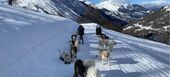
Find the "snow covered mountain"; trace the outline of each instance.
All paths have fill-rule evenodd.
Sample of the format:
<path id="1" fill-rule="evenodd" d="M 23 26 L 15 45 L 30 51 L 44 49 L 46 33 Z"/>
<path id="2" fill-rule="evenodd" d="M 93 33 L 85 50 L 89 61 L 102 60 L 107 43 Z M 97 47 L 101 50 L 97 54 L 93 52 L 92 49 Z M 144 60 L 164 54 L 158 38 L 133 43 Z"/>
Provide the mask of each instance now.
<path id="1" fill-rule="evenodd" d="M 68 41 L 70 40 L 70 36 L 76 31 L 79 24 L 69 19 L 64 18 L 56 16 L 39 13 L 28 10 L 21 8 L 4 5 L 0 4 L 0 77 L 73 77 L 74 69 L 74 62 L 70 64 L 65 64 L 59 59 L 60 53 L 59 55 L 58 49 L 60 49 L 69 52 L 69 45 Z M 170 46 L 165 44 L 159 43 L 144 39 L 142 39 L 127 35 L 117 32 L 103 28 L 102 27 L 103 32 L 107 35 L 113 40 L 117 42 L 118 44 L 114 46 L 113 50 L 110 53 L 110 66 L 101 64 L 101 62 L 97 56 L 99 52 L 98 43 L 98 36 L 96 36 L 95 31 L 97 24 L 93 23 L 86 23 L 82 24 L 85 28 L 85 33 L 84 38 L 85 44 L 79 46 L 79 50 L 77 56 L 78 59 L 85 60 L 93 60 L 95 63 L 95 68 L 99 69 L 101 77 L 114 77 L 112 76 L 119 77 L 170 77 L 169 63 L 170 64 L 169 58 L 170 52 L 169 50 Z"/>
<path id="2" fill-rule="evenodd" d="M 144 2 L 140 4 L 142 6 L 148 9 L 153 10 L 159 10 L 161 7 L 169 5 L 170 3 L 168 0 L 154 0 L 150 2 Z"/>
<path id="3" fill-rule="evenodd" d="M 105 1 L 104 1 L 96 5 L 99 9 L 101 9 L 109 15 L 111 15 L 123 20 L 127 21 L 128 22 L 130 20 L 135 20 L 141 18 L 143 16 L 147 15 L 149 12 L 149 10 L 139 5 L 135 4 L 131 4 L 128 2 L 126 1 L 128 0 L 107 0 Z"/>
<path id="4" fill-rule="evenodd" d="M 157 11 L 156 11 L 149 15 L 145 17 L 144 17 L 138 21 L 137 22 L 133 22 L 128 24 L 128 28 L 127 26 L 124 30 L 124 34 L 125 33 L 136 36 L 146 38 L 157 41 L 165 43 L 170 44 L 170 38 L 169 40 L 170 32 L 170 25 L 169 20 L 170 22 L 169 18 L 170 20 L 169 16 L 170 18 L 170 5 L 168 6 L 166 6 Z"/>
<path id="5" fill-rule="evenodd" d="M 114 30 L 118 31 L 122 31 L 122 26 L 127 24 L 123 21 L 117 18 L 108 16 L 108 15 L 97 9 L 81 1 L 77 0 L 14 0 L 13 5 L 16 6 L 23 7 L 28 9 L 32 9 L 32 10 L 41 12 L 53 15 L 63 16 L 64 17 L 69 18 L 76 21 L 81 22 L 94 22 L 99 24 L 104 25 L 104 27 Z"/>
<path id="6" fill-rule="evenodd" d="M 80 16 L 79 13 L 79 12 L 83 11 L 83 9 L 79 9 L 79 8 L 83 8 L 84 7 L 79 1 L 75 0 L 17 0 L 13 2 L 14 5 L 30 9 L 37 11 L 45 12 L 45 13 L 49 14 L 62 16 L 76 20 Z M 76 11 L 78 12 L 75 12 Z"/>

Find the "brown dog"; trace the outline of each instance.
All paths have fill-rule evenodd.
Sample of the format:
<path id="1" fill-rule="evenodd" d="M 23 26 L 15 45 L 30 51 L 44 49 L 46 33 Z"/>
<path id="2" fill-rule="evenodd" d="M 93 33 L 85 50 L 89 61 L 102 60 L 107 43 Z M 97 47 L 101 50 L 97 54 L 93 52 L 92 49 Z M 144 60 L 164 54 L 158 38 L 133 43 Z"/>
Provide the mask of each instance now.
<path id="1" fill-rule="evenodd" d="M 108 61 L 109 66 L 110 64 L 110 52 L 108 50 L 104 49 L 100 50 L 100 55 L 99 53 L 100 59 L 102 62 L 103 65 L 104 63 L 104 61 Z"/>

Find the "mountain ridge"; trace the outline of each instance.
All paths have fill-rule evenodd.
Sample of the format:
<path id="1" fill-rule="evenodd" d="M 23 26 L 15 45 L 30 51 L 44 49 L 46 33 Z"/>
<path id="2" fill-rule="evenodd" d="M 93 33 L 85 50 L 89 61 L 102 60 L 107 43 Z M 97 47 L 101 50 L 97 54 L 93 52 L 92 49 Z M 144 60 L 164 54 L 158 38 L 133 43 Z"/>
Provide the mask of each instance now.
<path id="1" fill-rule="evenodd" d="M 141 6 L 137 4 L 132 4 L 125 1 L 126 2 L 123 2 L 124 0 L 117 3 L 115 2 L 117 1 L 111 0 L 106 0 L 108 1 L 104 1 L 96 5 L 99 9 L 101 9 L 109 15 L 114 16 L 118 18 L 127 22 L 129 22 L 131 20 L 136 20 L 146 15 L 151 11 L 147 9 L 142 6 Z"/>
<path id="2" fill-rule="evenodd" d="M 128 24 L 126 28 L 124 28 L 123 32 L 127 34 L 133 35 L 139 37 L 150 39 L 155 41 L 162 42 L 168 44 L 170 44 L 170 25 L 169 21 L 170 17 L 169 19 L 170 15 L 170 5 L 166 6 L 161 8 L 161 9 L 150 14 L 135 22 L 132 22 Z"/>
<path id="3" fill-rule="evenodd" d="M 72 19 L 73 20 L 78 22 L 82 22 L 86 21 L 93 22 L 103 25 L 104 25 L 105 28 L 108 28 L 116 31 L 120 31 L 119 32 L 123 30 L 122 26 L 126 25 L 127 23 L 119 19 L 114 17 L 115 16 L 110 17 L 110 16 L 95 8 L 83 2 L 76 0 L 39 0 L 41 1 L 37 0 L 17 0 L 13 2 L 14 6 L 25 7 L 23 8 L 31 9 L 35 11 L 44 12 L 48 14 L 56 15 L 61 16 Z M 92 14 L 93 13 L 95 14 Z"/>

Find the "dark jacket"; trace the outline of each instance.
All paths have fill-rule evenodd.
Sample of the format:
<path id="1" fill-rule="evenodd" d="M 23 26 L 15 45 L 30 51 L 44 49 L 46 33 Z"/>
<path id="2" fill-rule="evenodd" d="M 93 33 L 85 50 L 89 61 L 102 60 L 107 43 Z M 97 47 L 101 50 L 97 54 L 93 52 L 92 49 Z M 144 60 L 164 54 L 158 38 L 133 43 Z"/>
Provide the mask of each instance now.
<path id="1" fill-rule="evenodd" d="M 78 31 L 79 36 L 80 35 L 84 35 L 84 28 L 81 24 L 78 29 L 77 28 Z"/>
<path id="2" fill-rule="evenodd" d="M 102 33 L 101 27 L 96 27 L 96 35 L 101 35 Z"/>

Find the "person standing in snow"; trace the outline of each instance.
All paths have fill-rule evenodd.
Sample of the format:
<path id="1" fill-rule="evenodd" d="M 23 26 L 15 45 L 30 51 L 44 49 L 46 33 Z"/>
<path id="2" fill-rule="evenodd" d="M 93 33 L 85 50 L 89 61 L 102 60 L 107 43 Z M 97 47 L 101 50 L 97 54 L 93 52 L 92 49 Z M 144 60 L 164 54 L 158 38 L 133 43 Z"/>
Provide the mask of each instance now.
<path id="1" fill-rule="evenodd" d="M 99 27 L 97 26 L 96 26 L 96 35 L 101 35 L 102 34 L 102 30 L 100 25 Z"/>
<path id="2" fill-rule="evenodd" d="M 13 0 L 8 0 L 8 4 L 11 5 L 12 5 Z"/>
<path id="3" fill-rule="evenodd" d="M 84 28 L 81 24 L 77 30 L 78 30 L 78 33 L 80 37 L 79 38 L 79 42 L 82 41 L 80 42 L 84 43 L 83 34 L 84 36 Z"/>

